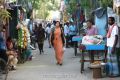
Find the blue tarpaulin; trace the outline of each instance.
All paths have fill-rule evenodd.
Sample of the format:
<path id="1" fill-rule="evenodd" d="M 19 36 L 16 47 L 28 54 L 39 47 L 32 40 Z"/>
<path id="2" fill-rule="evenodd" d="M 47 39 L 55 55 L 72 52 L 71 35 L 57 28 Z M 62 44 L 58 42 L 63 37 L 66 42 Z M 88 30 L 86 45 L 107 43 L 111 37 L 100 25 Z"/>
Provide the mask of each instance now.
<path id="1" fill-rule="evenodd" d="M 101 9 L 100 11 L 98 8 L 99 11 L 95 13 L 95 25 L 96 25 L 98 30 L 98 34 L 104 36 L 106 35 L 107 21 L 108 17 L 107 16 L 107 10 L 102 8 Z M 96 11 L 97 11 L 97 10 L 96 9 Z"/>

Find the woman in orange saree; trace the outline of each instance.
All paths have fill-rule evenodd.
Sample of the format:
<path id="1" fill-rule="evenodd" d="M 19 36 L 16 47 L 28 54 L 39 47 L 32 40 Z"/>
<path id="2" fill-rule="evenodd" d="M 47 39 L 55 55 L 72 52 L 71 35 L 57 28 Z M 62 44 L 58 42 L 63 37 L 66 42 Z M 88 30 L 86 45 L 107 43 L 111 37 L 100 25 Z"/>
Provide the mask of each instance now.
<path id="1" fill-rule="evenodd" d="M 51 35 L 51 42 L 53 46 L 55 51 L 55 55 L 57 62 L 58 65 L 62 65 L 63 59 L 63 53 L 64 53 L 63 49 L 65 41 L 63 30 L 60 25 L 60 23 L 58 20 L 56 23 L 56 27 L 52 30 Z"/>

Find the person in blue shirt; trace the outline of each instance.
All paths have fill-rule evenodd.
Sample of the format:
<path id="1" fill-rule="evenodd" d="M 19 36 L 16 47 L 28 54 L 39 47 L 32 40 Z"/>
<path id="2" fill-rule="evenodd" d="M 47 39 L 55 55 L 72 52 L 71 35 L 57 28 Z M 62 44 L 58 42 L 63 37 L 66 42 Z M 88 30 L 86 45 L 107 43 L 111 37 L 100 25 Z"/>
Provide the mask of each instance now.
<path id="1" fill-rule="evenodd" d="M 76 36 L 77 34 L 77 29 L 74 23 L 72 22 L 70 22 L 69 31 L 70 40 L 72 48 L 74 46 L 74 42 L 72 40 L 73 36 Z"/>

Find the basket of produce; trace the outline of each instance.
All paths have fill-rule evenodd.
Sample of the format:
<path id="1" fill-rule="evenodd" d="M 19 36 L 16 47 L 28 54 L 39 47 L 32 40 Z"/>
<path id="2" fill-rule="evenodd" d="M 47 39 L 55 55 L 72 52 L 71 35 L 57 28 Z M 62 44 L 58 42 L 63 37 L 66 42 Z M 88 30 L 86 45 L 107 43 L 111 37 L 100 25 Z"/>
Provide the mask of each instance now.
<path id="1" fill-rule="evenodd" d="M 101 68 L 101 66 L 102 66 L 100 61 L 96 61 L 92 63 L 91 63 L 90 67 L 93 68 Z"/>
<path id="2" fill-rule="evenodd" d="M 102 66 L 100 61 L 96 61 L 92 63 L 91 66 L 91 67 L 93 71 L 93 78 L 97 79 L 98 78 L 102 78 L 102 73 L 101 68 Z"/>

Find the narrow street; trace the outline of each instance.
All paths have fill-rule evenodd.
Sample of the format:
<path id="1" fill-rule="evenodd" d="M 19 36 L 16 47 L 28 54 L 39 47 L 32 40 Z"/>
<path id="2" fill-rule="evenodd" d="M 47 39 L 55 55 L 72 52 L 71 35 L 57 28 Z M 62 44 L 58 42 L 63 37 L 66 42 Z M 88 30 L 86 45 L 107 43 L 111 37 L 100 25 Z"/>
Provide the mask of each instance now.
<path id="1" fill-rule="evenodd" d="M 54 53 L 53 49 L 49 48 L 48 47 L 47 41 L 45 41 L 44 52 L 44 54 L 40 55 L 38 49 L 33 51 L 33 60 L 31 61 L 29 61 L 23 64 L 19 64 L 17 70 L 9 72 L 8 79 L 6 80 L 93 80 L 92 75 L 92 71 L 87 68 L 84 70 L 86 70 L 82 75 L 80 72 L 80 61 L 79 63 L 80 58 L 79 56 L 75 57 L 73 53 L 73 49 L 71 48 L 67 49 L 64 54 L 64 61 L 63 66 L 60 66 L 56 65 L 55 56 L 54 58 Z M 106 78 L 106 79 L 104 78 L 99 80 L 109 80 L 111 79 Z M 113 79 L 112 80 L 120 80 L 120 78 Z M 87 63 L 86 67 L 88 65 Z"/>
<path id="2" fill-rule="evenodd" d="M 1 57 L 0 63 L 0 73 L 2 73 L 9 69 L 9 65 L 13 71 L 9 71 L 7 78 L 7 80 L 95 80 L 92 78 L 100 78 L 96 80 L 120 80 L 120 54 L 119 56 L 120 50 L 120 0 L 0 0 L 0 59 Z M 44 43 L 44 49 L 44 53 L 40 54 L 38 49 L 32 51 L 33 56 L 31 61 L 27 61 L 23 64 L 17 64 L 17 62 L 24 62 L 20 60 L 30 59 L 31 55 L 30 50 L 24 50 L 28 48 L 30 43 L 34 43 L 36 40 L 38 43 L 39 49 L 43 51 L 43 41 Z M 56 56 L 58 63 L 56 63 L 55 54 L 53 48 L 49 48 L 48 42 L 46 39 L 45 43 L 44 40 L 47 36 L 50 42 L 54 45 L 57 56 Z M 71 46 L 75 46 L 74 48 L 67 48 L 64 53 L 64 60 L 63 57 L 63 53 L 62 51 L 64 42 L 66 42 L 66 46 L 69 46 L 69 42 Z M 18 47 L 19 53 L 25 53 L 25 55 L 20 55 L 22 54 L 17 55 L 15 51 Z M 77 56 L 75 56 L 77 47 L 80 44 L 79 48 Z M 5 65 L 7 62 L 7 67 L 3 65 L 3 61 Z M 1 75 L 0 79 L 6 75 Z M 104 60 L 104 63 L 99 60 Z M 74 53 L 74 49 L 75 47 L 75 55 Z M 113 76 L 115 78 L 109 78 Z M 16 70 L 16 65 L 18 66 Z M 81 74 L 82 70 L 84 72 Z M 88 60 L 84 59 L 87 58 Z M 90 65 L 92 68 L 91 70 Z M 63 64 L 62 62 L 63 59 Z"/>

